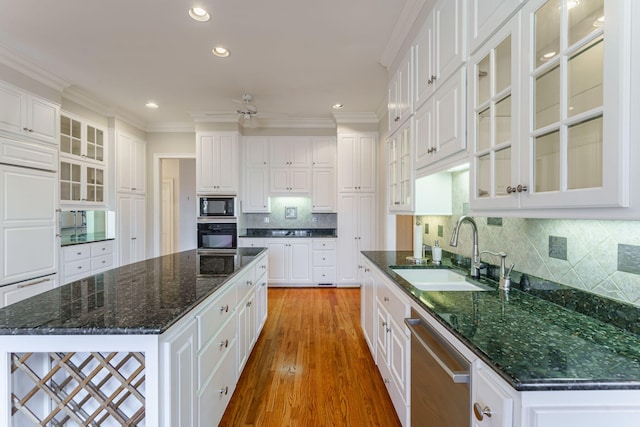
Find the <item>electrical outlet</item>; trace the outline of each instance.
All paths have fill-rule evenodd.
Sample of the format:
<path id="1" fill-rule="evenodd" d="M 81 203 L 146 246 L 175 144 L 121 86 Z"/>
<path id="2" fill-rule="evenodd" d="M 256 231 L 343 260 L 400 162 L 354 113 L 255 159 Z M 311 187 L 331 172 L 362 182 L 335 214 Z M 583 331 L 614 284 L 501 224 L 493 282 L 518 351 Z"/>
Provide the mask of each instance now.
<path id="1" fill-rule="evenodd" d="M 269 218 L 270 217 L 266 216 L 264 218 L 264 223 L 269 223 Z"/>
<path id="2" fill-rule="evenodd" d="M 317 223 L 318 222 L 318 218 L 314 216 L 313 218 L 312 216 L 312 221 L 313 223 Z"/>

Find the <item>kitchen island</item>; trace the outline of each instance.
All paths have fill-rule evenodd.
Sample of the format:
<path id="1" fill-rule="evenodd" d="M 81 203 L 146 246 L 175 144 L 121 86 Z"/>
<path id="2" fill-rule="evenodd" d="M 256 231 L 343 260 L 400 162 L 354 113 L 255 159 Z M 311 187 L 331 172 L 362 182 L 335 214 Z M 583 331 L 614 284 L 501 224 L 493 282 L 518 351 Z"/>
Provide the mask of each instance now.
<path id="1" fill-rule="evenodd" d="M 20 426 L 30 422 L 51 424 L 69 422 L 79 425 L 138 425 L 161 426 L 197 425 L 199 416 L 209 421 L 222 414 L 241 371 L 266 318 L 267 250 L 260 248 L 245 248 L 235 251 L 233 271 L 220 275 L 199 274 L 199 254 L 194 250 L 159 257 L 121 267 L 79 280 L 9 306 L 0 311 L 0 425 Z M 200 404 L 200 399 L 207 399 L 207 405 Z"/>
<path id="2" fill-rule="evenodd" d="M 364 318 L 375 319 L 376 303 L 384 309 L 390 289 L 404 305 L 403 315 L 409 318 L 409 308 L 414 309 L 473 364 L 471 380 L 472 402 L 479 404 L 480 419 L 484 408 L 489 407 L 494 411 L 491 425 L 518 426 L 605 425 L 640 426 L 640 308 L 543 280 L 515 275 L 511 291 L 500 291 L 494 281 L 467 279 L 490 288 L 484 291 L 420 291 L 393 270 L 408 268 L 433 269 L 433 265 L 409 265 L 407 258 L 411 252 L 371 251 L 363 253 L 363 265 L 373 271 L 373 291 L 363 287 L 363 327 L 366 333 L 378 337 L 375 323 Z M 443 257 L 443 265 L 434 267 L 453 269 L 468 275 L 469 271 L 453 264 L 451 258 Z M 375 339 L 369 339 L 369 345 L 376 352 Z M 484 424 L 474 415 L 473 420 L 480 426 Z M 409 378 L 410 366 L 404 379 Z"/>

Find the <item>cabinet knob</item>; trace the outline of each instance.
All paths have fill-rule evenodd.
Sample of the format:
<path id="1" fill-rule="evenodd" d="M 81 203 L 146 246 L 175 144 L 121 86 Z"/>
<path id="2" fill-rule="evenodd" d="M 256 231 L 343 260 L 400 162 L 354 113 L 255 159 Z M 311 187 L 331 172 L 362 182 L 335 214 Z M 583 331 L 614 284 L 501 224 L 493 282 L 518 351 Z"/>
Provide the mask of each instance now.
<path id="1" fill-rule="evenodd" d="M 229 306 L 228 304 L 224 306 L 222 306 L 220 307 L 220 311 L 225 313 L 229 311 Z"/>
<path id="2" fill-rule="evenodd" d="M 489 419 L 492 415 L 492 410 L 487 406 L 483 408 L 479 403 L 475 402 L 473 406 L 474 415 L 478 421 L 482 421 L 486 415 Z"/>
<path id="3" fill-rule="evenodd" d="M 229 390 L 229 388 L 230 387 L 226 386 L 224 387 L 219 390 L 221 396 L 222 395 L 227 395 Z"/>
<path id="4" fill-rule="evenodd" d="M 223 348 L 228 348 L 229 342 L 229 340 L 227 339 L 224 340 L 220 342 L 220 346 L 221 350 Z"/>
<path id="5" fill-rule="evenodd" d="M 525 185 L 518 185 L 516 186 L 508 186 L 506 190 L 508 194 L 514 193 L 514 195 L 517 191 L 519 193 L 522 192 L 526 192 L 528 189 L 529 188 Z"/>

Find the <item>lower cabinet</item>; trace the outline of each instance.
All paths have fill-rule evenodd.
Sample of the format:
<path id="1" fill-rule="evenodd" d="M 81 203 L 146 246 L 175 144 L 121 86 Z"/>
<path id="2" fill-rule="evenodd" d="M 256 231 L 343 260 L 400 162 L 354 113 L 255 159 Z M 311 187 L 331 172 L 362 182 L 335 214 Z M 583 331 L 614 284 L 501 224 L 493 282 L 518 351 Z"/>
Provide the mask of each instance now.
<path id="1" fill-rule="evenodd" d="M 62 252 L 63 278 L 62 283 L 68 283 L 112 268 L 114 263 L 114 241 L 110 240 L 62 247 Z"/>
<path id="2" fill-rule="evenodd" d="M 4 286 L 0 287 L 0 308 L 2 308 L 12 304 L 23 300 L 52 289 L 57 286 L 58 280 L 58 276 L 54 274 L 49 276 L 32 280 Z"/>
<path id="3" fill-rule="evenodd" d="M 255 344 L 266 319 L 267 275 L 267 254 L 263 254 L 239 276 L 219 289 L 190 314 L 186 316 L 163 336 L 161 347 L 161 378 L 163 394 L 161 398 L 162 406 L 161 425 L 167 427 L 215 426 L 219 423 L 235 389 L 238 379 Z"/>
<path id="4" fill-rule="evenodd" d="M 335 284 L 337 279 L 336 264 L 336 238 L 330 238 L 328 239 L 313 239 L 312 247 L 313 251 L 312 256 L 312 279 L 315 284 Z"/>
<path id="5" fill-rule="evenodd" d="M 266 246 L 269 250 L 269 282 L 272 286 L 278 284 L 309 286 L 312 282 L 311 258 L 312 244 L 311 239 L 305 238 L 273 238 L 269 239 L 265 239 Z"/>

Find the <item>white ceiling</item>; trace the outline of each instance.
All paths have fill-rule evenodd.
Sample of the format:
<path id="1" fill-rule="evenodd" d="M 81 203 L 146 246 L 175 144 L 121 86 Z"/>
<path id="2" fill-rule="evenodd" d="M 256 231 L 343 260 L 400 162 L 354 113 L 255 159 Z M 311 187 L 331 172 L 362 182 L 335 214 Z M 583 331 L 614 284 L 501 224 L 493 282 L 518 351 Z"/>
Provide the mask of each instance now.
<path id="1" fill-rule="evenodd" d="M 249 92 L 259 112 L 267 116 L 294 118 L 332 118 L 332 104 L 339 102 L 345 105 L 343 112 L 375 112 L 386 104 L 387 71 L 382 64 L 394 37 L 398 39 L 396 26 L 403 23 L 402 11 L 417 0 L 221 0 L 0 0 L 0 46 L 61 79 L 66 86 L 65 92 L 87 95 L 115 112 L 136 117 L 148 130 L 166 123 L 193 123 L 193 115 L 233 113 L 240 105 L 232 101 Z M 197 22 L 188 17 L 188 9 L 194 6 L 205 7 L 214 17 L 208 22 Z M 210 50 L 217 45 L 224 45 L 232 52 L 226 60 L 213 56 Z M 149 110 L 144 105 L 151 99 L 161 106 L 156 110 Z"/>

